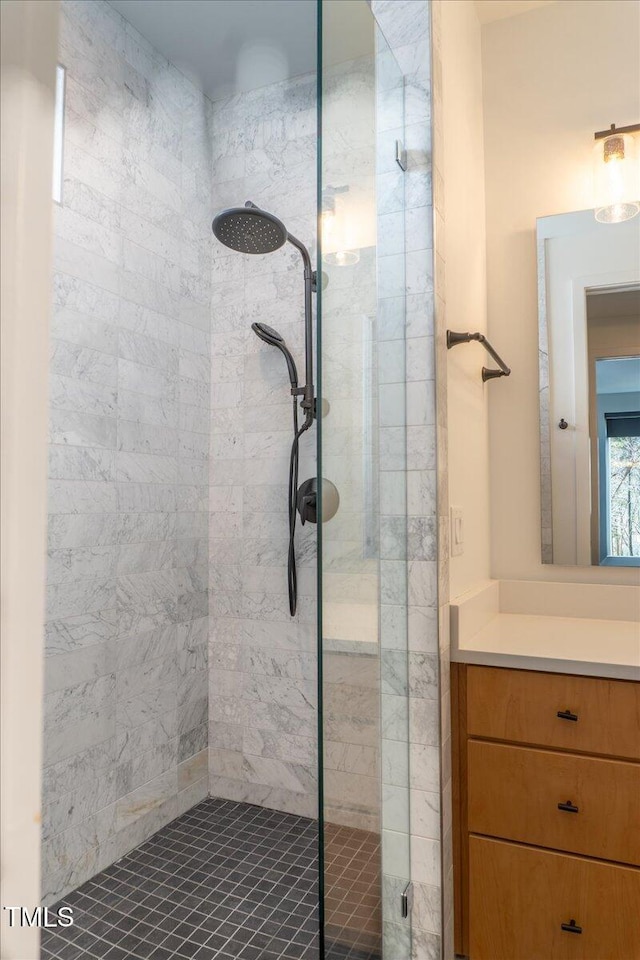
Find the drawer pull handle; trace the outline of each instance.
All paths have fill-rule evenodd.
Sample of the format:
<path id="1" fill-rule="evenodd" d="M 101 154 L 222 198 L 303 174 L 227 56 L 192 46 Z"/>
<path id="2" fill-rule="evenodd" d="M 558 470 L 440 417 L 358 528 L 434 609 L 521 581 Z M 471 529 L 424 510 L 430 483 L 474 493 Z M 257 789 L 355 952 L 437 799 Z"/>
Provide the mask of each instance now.
<path id="1" fill-rule="evenodd" d="M 557 712 L 557 716 L 559 719 L 577 722 L 578 720 L 578 715 L 573 713 L 568 709 L 566 710 Z"/>
<path id="2" fill-rule="evenodd" d="M 579 808 L 570 801 L 558 803 L 558 809 L 566 812 L 575 813 L 579 813 Z"/>
<path id="3" fill-rule="evenodd" d="M 576 920 L 571 919 L 569 923 L 562 923 L 560 928 L 564 931 L 576 934 L 582 934 L 582 927 L 576 924 Z"/>

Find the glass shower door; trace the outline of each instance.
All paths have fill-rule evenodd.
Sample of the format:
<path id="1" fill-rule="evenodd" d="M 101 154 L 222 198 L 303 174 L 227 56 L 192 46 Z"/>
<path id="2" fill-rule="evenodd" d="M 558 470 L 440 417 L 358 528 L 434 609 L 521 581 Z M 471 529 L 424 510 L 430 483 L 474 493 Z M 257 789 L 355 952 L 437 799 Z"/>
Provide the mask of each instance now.
<path id="1" fill-rule="evenodd" d="M 319 525 L 320 757 L 321 779 L 321 891 L 325 958 L 404 960 L 410 956 L 410 928 L 403 901 L 410 875 L 409 832 L 408 671 L 407 638 L 404 187 L 402 161 L 404 94 L 402 74 L 365 0 L 325 0 L 321 5 L 319 80 L 321 143 L 319 154 L 320 262 L 318 336 L 319 392 L 323 416 L 318 421 L 318 473 L 337 487 L 341 503 L 335 516 Z"/>

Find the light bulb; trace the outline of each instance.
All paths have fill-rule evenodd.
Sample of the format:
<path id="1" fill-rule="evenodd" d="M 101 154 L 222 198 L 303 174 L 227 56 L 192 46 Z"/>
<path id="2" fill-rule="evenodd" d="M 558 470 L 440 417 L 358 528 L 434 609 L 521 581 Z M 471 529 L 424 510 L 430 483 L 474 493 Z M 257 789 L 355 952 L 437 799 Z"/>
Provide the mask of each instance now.
<path id="1" fill-rule="evenodd" d="M 594 147 L 595 213 L 596 220 L 605 223 L 618 223 L 632 218 L 640 212 L 640 171 L 636 154 L 636 144 L 634 138 L 627 134 L 612 132 L 611 136 L 597 140 Z"/>
<path id="2" fill-rule="evenodd" d="M 334 232 L 336 219 L 335 208 L 324 209 L 321 215 L 321 224 L 323 245 L 327 244 L 330 240 Z"/>
<path id="3" fill-rule="evenodd" d="M 360 260 L 359 252 L 350 248 L 351 242 L 348 212 L 345 208 L 344 199 L 333 197 L 322 213 L 322 243 L 324 252 L 322 258 L 325 263 L 334 266 L 346 266 L 356 264 Z"/>
<path id="4" fill-rule="evenodd" d="M 359 262 L 360 257 L 359 252 L 352 250 L 340 250 L 335 252 L 329 253 L 323 256 L 323 261 L 328 264 L 336 266 L 346 266 L 353 265 Z"/>

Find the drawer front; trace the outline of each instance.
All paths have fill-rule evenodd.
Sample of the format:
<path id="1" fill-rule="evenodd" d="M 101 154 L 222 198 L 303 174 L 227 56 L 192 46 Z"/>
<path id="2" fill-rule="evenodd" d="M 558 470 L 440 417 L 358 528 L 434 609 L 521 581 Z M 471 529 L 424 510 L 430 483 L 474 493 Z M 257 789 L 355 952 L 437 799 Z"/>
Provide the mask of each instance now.
<path id="1" fill-rule="evenodd" d="M 477 666 L 467 668 L 467 729 L 469 735 L 629 759 L 640 760 L 640 683 Z"/>
<path id="2" fill-rule="evenodd" d="M 475 740 L 468 742 L 468 825 L 470 832 L 482 834 L 640 866 L 640 764 L 621 761 L 579 756 Z"/>
<path id="3" fill-rule="evenodd" d="M 623 960 L 638 960 L 640 953 L 640 869 L 611 865 L 489 839 L 470 836 L 470 889 L 469 894 L 470 960 Z"/>

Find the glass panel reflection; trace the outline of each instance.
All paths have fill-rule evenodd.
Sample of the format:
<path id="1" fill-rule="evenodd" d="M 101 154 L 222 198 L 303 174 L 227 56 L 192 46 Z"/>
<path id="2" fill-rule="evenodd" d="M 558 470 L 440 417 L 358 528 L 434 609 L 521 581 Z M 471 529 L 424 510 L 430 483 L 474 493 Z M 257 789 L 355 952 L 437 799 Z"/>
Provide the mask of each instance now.
<path id="1" fill-rule="evenodd" d="M 365 1 L 345 4 L 338 0 L 325 0 L 323 7 L 321 209 L 322 283 L 320 329 L 321 396 L 326 413 L 321 423 L 322 476 L 337 485 L 341 508 L 321 529 L 322 638 L 323 864 L 325 957 L 371 960 L 382 957 L 384 919 L 400 919 L 401 894 L 409 878 L 409 832 L 406 588 L 405 321 L 404 175 L 396 160 L 396 141 L 403 141 L 404 95 L 402 75 Z"/>

